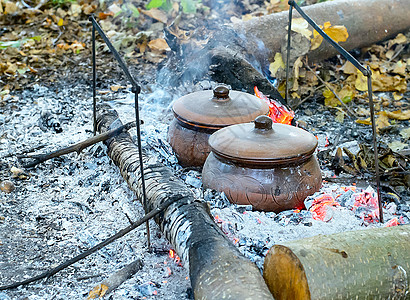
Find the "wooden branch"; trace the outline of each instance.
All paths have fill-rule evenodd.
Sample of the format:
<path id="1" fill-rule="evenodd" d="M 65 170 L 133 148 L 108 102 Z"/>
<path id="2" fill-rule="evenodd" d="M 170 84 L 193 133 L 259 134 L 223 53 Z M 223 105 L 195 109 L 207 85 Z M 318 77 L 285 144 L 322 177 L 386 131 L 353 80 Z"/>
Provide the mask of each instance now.
<path id="1" fill-rule="evenodd" d="M 211 217 L 206 203 L 196 199 L 193 192 L 186 186 L 184 182 L 175 176 L 172 170 L 153 158 L 148 159 L 144 154 L 144 169 L 148 210 L 158 205 L 170 197 L 180 194 L 181 200 L 173 204 L 155 219 L 156 221 L 183 261 L 189 268 L 191 283 L 196 299 L 273 299 L 256 265 L 244 257 L 215 223 Z M 108 149 L 108 155 L 119 168 L 122 175 L 139 199 L 142 199 L 141 177 L 139 171 L 138 148 L 133 142 L 129 134 L 123 133 L 106 142 Z M 120 123 L 116 112 L 105 106 L 98 109 L 98 130 L 103 133 L 113 122 Z"/>
<path id="2" fill-rule="evenodd" d="M 86 257 L 108 245 L 116 240 L 120 238 L 149 220 L 164 211 L 167 207 L 181 199 L 180 195 L 175 195 L 172 197 L 170 197 L 165 201 L 160 204 L 160 206 L 154 208 L 142 218 L 128 226 L 102 242 L 80 254 L 71 259 L 64 262 L 56 267 L 41 274 L 23 281 L 3 286 L 0 286 L 0 290 L 4 290 L 11 289 L 37 281 L 42 279 L 51 277 L 62 270 Z"/>
<path id="3" fill-rule="evenodd" d="M 410 225 L 403 225 L 394 227 L 361 230 L 328 235 L 320 235 L 310 238 L 285 243 L 273 246 L 269 251 L 264 264 L 264 277 L 275 299 L 408 299 L 409 295 L 410 278 L 408 275 L 410 271 Z"/>
<path id="4" fill-rule="evenodd" d="M 130 122 L 126 124 L 119 127 L 98 135 L 92 137 L 76 144 L 48 153 L 44 154 L 28 155 L 18 155 L 17 158 L 19 159 L 26 158 L 30 158 L 35 160 L 22 166 L 25 168 L 30 168 L 35 166 L 38 164 L 53 158 L 57 157 L 74 152 L 80 153 L 84 149 L 99 142 L 104 141 L 115 136 L 124 131 L 127 131 L 136 125 L 135 120 L 134 122 Z"/>
<path id="5" fill-rule="evenodd" d="M 90 291 L 87 299 L 101 298 L 108 294 L 118 287 L 124 282 L 130 278 L 138 271 L 142 268 L 143 265 L 140 259 L 137 259 L 123 268 L 116 272 L 108 278 L 104 280 Z"/>

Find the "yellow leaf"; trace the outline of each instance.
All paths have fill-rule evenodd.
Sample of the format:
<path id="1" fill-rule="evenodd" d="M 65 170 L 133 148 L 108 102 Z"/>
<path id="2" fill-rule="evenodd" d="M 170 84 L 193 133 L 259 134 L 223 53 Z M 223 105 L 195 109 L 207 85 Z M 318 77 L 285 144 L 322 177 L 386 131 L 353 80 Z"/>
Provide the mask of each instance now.
<path id="1" fill-rule="evenodd" d="M 389 148 L 393 151 L 397 151 L 396 152 L 401 150 L 407 147 L 408 145 L 404 143 L 400 142 L 402 141 L 395 140 L 388 144 Z"/>
<path id="2" fill-rule="evenodd" d="M 91 299 L 102 298 L 106 293 L 109 287 L 103 284 L 99 284 L 96 286 L 90 291 L 88 296 L 87 299 Z"/>
<path id="3" fill-rule="evenodd" d="M 382 111 L 378 113 L 378 116 L 376 120 L 376 127 L 377 131 L 388 126 L 390 126 L 389 119 L 387 113 L 384 111 Z"/>
<path id="4" fill-rule="evenodd" d="M 406 63 L 401 60 L 397 62 L 394 67 L 393 72 L 394 73 L 399 74 L 405 76 L 406 74 L 406 69 L 407 63 Z"/>
<path id="5" fill-rule="evenodd" d="M 325 22 L 323 26 L 320 26 L 326 34 L 330 36 L 335 42 L 342 42 L 346 41 L 349 35 L 345 26 L 338 25 L 332 26 L 330 22 Z M 311 41 L 311 50 L 317 49 L 321 44 L 323 40 L 322 36 L 315 30 L 314 29 L 313 36 L 313 37 Z"/>
<path id="6" fill-rule="evenodd" d="M 293 85 L 291 91 L 297 91 L 299 87 L 298 83 L 299 73 L 299 68 L 303 66 L 302 57 L 298 57 L 294 64 L 293 68 L 294 70 L 294 78 Z"/>
<path id="7" fill-rule="evenodd" d="M 406 128 L 401 131 L 400 130 L 400 135 L 405 139 L 409 139 L 410 137 L 410 127 L 409 127 L 407 128 Z"/>
<path id="8" fill-rule="evenodd" d="M 152 50 L 161 52 L 170 50 L 170 49 L 167 43 L 164 38 L 158 38 L 160 39 L 151 40 L 148 44 L 149 48 Z"/>
<path id="9" fill-rule="evenodd" d="M 116 92 L 120 89 L 127 88 L 124 86 L 118 85 L 114 85 L 109 88 L 113 91 Z"/>
<path id="10" fill-rule="evenodd" d="M 325 102 L 324 100 L 326 106 L 333 107 L 337 106 L 339 102 L 336 98 L 332 91 L 330 91 L 327 87 L 322 93 L 325 98 Z"/>
<path id="11" fill-rule="evenodd" d="M 342 124 L 344 121 L 344 117 L 345 113 L 342 111 L 338 111 L 336 114 L 335 120 L 340 123 Z"/>
<path id="12" fill-rule="evenodd" d="M 396 100 L 397 101 L 402 99 L 403 98 L 403 94 L 400 94 L 396 92 L 393 92 L 393 96 L 394 100 Z"/>
<path id="13" fill-rule="evenodd" d="M 357 73 L 357 69 L 351 62 L 347 61 L 346 62 L 340 69 L 341 70 L 342 70 L 344 74 L 355 74 Z"/>
<path id="14" fill-rule="evenodd" d="M 362 74 L 361 72 L 357 72 L 357 77 L 355 82 L 355 86 L 357 90 L 362 91 L 366 91 L 368 90 L 367 77 Z"/>
<path id="15" fill-rule="evenodd" d="M 302 34 L 304 36 L 309 39 L 312 34 L 312 33 L 308 28 L 308 23 L 305 19 L 301 18 L 296 18 L 292 20 L 292 25 L 291 30 L 298 33 Z"/>
<path id="16" fill-rule="evenodd" d="M 371 121 L 370 117 L 366 119 L 360 119 L 356 120 L 356 123 L 366 125 L 371 125 Z"/>
<path id="17" fill-rule="evenodd" d="M 391 76 L 386 74 L 382 74 L 378 71 L 377 70 L 372 72 L 372 86 L 374 91 L 397 91 L 402 93 L 406 92 L 407 88 L 407 84 L 406 79 L 398 75 L 394 76 Z"/>
<path id="18" fill-rule="evenodd" d="M 407 42 L 407 40 L 406 36 L 401 33 L 399 33 L 396 37 L 395 39 L 390 40 L 388 44 L 388 48 L 389 48 L 394 45 L 397 44 L 403 44 Z"/>
<path id="19" fill-rule="evenodd" d="M 64 21 L 62 18 L 60 18 L 57 25 L 61 27 L 62 25 L 63 27 Z"/>
<path id="20" fill-rule="evenodd" d="M 275 75 L 279 68 L 284 69 L 285 69 L 285 65 L 283 61 L 281 53 L 276 53 L 274 58 L 274 62 L 270 64 L 269 69 L 273 76 L 274 75 Z"/>
<path id="21" fill-rule="evenodd" d="M 400 110 L 392 112 L 385 112 L 387 117 L 391 119 L 399 120 L 403 121 L 405 120 L 409 120 L 410 118 L 410 110 L 403 111 L 403 112 Z"/>

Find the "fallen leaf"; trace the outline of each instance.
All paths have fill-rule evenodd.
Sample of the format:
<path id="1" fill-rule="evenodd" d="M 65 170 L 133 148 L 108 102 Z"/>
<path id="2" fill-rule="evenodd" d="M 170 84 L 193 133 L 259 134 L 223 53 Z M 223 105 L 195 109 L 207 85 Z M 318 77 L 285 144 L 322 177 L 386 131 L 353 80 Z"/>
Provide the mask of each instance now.
<path id="1" fill-rule="evenodd" d="M 357 69 L 350 61 L 346 61 L 346 63 L 339 69 L 342 70 L 344 74 L 355 74 L 357 73 Z"/>
<path id="2" fill-rule="evenodd" d="M 280 53 L 276 53 L 274 58 L 274 62 L 270 64 L 269 69 L 273 76 L 274 75 L 276 74 L 276 73 L 280 68 L 285 69 L 285 65 L 282 58 L 282 54 Z"/>
<path id="3" fill-rule="evenodd" d="M 294 72 L 294 78 L 293 85 L 291 90 L 293 91 L 297 91 L 299 86 L 298 81 L 299 75 L 299 71 L 302 66 L 303 66 L 302 57 L 298 57 L 294 64 L 293 68 Z"/>
<path id="4" fill-rule="evenodd" d="M 162 23 L 167 24 L 167 17 L 166 13 L 156 8 L 153 8 L 149 10 L 142 10 L 141 8 L 141 13 L 142 13 Z"/>
<path id="5" fill-rule="evenodd" d="M 344 118 L 345 114 L 343 111 L 337 111 L 336 114 L 335 120 L 340 123 L 342 124 L 344 122 Z"/>
<path id="6" fill-rule="evenodd" d="M 397 101 L 402 99 L 403 98 L 403 94 L 400 94 L 396 92 L 393 92 L 393 96 L 394 100 L 396 100 Z"/>
<path id="7" fill-rule="evenodd" d="M 92 299 L 101 298 L 105 295 L 108 290 L 108 286 L 107 286 L 103 284 L 99 284 L 96 286 L 90 291 L 88 296 L 87 299 Z"/>
<path id="8" fill-rule="evenodd" d="M 120 7 L 115 3 L 111 4 L 108 8 L 108 10 L 114 14 L 114 15 L 118 14 L 122 11 L 121 8 L 122 7 Z"/>
<path id="9" fill-rule="evenodd" d="M 109 88 L 113 91 L 116 92 L 120 89 L 126 88 L 125 86 L 117 85 L 113 85 Z"/>
<path id="10" fill-rule="evenodd" d="M 388 44 L 388 48 L 389 48 L 394 45 L 397 44 L 403 44 L 407 42 L 407 40 L 406 36 L 401 33 L 399 33 L 394 39 L 390 40 Z"/>
<path id="11" fill-rule="evenodd" d="M 291 30 L 298 33 L 302 34 L 304 36 L 309 39 L 312 34 L 312 33 L 308 28 L 308 23 L 305 19 L 301 18 L 296 18 L 292 20 Z"/>
<path id="12" fill-rule="evenodd" d="M 14 14 L 18 9 L 18 8 L 15 2 L 14 2 L 9 1 L 5 3 L 4 14 Z"/>
<path id="13" fill-rule="evenodd" d="M 376 120 L 376 129 L 378 133 L 379 131 L 379 130 L 384 128 L 390 126 L 390 124 L 388 116 L 386 112 L 384 111 L 380 111 L 382 112 L 379 112 L 377 117 Z"/>
<path id="14" fill-rule="evenodd" d="M 59 27 L 63 26 L 64 24 L 64 20 L 61 18 L 60 18 L 57 24 Z"/>
<path id="15" fill-rule="evenodd" d="M 338 25 L 332 26 L 330 22 L 325 22 L 323 26 L 319 26 L 324 32 L 336 42 L 342 42 L 346 41 L 349 35 L 345 26 Z M 317 49 L 321 44 L 323 40 L 323 38 L 315 29 L 313 32 L 313 37 L 311 41 L 311 50 Z"/>
<path id="16" fill-rule="evenodd" d="M 170 49 L 167 43 L 164 38 L 158 38 L 160 39 L 151 40 L 148 44 L 149 48 L 154 51 L 158 51 L 161 52 L 165 51 L 169 51 Z"/>
<path id="17" fill-rule="evenodd" d="M 105 20 L 106 18 L 110 16 L 114 16 L 114 12 L 111 11 L 107 13 L 101 12 L 98 14 L 98 18 L 101 20 Z"/>
<path id="18" fill-rule="evenodd" d="M 401 60 L 396 63 L 392 72 L 398 74 L 405 76 L 406 76 L 406 69 L 407 63 L 406 63 Z"/>
<path id="19" fill-rule="evenodd" d="M 391 119 L 399 120 L 403 121 L 405 120 L 409 120 L 410 118 L 410 110 L 403 111 L 403 112 L 400 110 L 392 112 L 385 112 L 387 117 Z"/>
<path id="20" fill-rule="evenodd" d="M 408 145 L 404 143 L 403 143 L 400 141 L 396 140 L 392 142 L 388 144 L 388 145 L 391 150 L 396 152 L 401 150 L 407 147 L 408 147 Z"/>
<path id="21" fill-rule="evenodd" d="M 400 135 L 406 140 L 410 138 L 410 127 L 408 128 L 406 128 L 400 131 Z"/>

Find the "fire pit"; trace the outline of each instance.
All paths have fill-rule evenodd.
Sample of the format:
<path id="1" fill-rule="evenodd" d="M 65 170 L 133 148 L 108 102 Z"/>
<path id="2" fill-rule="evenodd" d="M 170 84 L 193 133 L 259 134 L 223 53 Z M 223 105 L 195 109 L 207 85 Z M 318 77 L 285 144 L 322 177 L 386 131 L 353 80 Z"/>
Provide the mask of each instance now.
<path id="1" fill-rule="evenodd" d="M 182 97 L 175 102 L 173 106 L 173 110 L 175 118 L 170 125 L 168 135 L 168 140 L 175 152 L 179 162 L 183 166 L 202 166 L 210 151 L 208 144 L 208 139 L 211 134 L 222 128 L 230 125 L 249 122 L 259 115 L 264 114 L 268 114 L 269 110 L 268 104 L 255 96 L 243 92 L 235 91 L 229 91 L 225 86 L 219 86 L 212 91 L 208 90 L 192 93 Z"/>
<path id="2" fill-rule="evenodd" d="M 225 193 L 231 203 L 246 205 L 252 205 L 254 209 L 261 210 L 279 212 L 287 209 L 304 207 L 304 199 L 320 189 L 321 183 L 321 176 L 318 163 L 313 153 L 317 146 L 317 139 L 309 133 L 301 129 L 292 126 L 280 124 L 272 124 L 272 120 L 266 116 L 258 116 L 254 123 L 240 124 L 227 127 L 217 132 L 210 137 L 209 142 L 212 152 L 208 157 L 203 168 L 203 181 L 204 187 L 218 190 Z"/>

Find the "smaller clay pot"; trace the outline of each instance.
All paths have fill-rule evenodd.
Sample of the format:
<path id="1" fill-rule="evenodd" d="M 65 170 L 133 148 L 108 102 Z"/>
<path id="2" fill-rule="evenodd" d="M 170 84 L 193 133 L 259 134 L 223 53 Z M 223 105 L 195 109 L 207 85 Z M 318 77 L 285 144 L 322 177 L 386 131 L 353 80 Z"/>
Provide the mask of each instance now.
<path id="1" fill-rule="evenodd" d="M 279 124 L 272 124 L 272 120 L 266 116 L 258 116 L 254 123 L 240 124 L 227 127 L 213 134 L 208 140 L 212 151 L 204 163 L 202 178 L 204 187 L 214 189 L 224 193 L 232 203 L 244 205 L 252 205 L 254 209 L 259 210 L 279 212 L 284 210 L 296 208 L 300 209 L 304 208 L 304 199 L 321 188 L 321 175 L 319 165 L 314 155 L 317 144 L 317 139 L 306 131 L 289 125 Z"/>
<path id="2" fill-rule="evenodd" d="M 175 101 L 173 105 L 174 119 L 169 126 L 168 135 L 168 141 L 172 147 L 177 157 L 180 164 L 185 167 L 190 166 L 202 166 L 210 152 L 208 141 L 210 135 L 220 129 L 230 125 L 249 122 L 259 115 L 264 114 L 268 114 L 269 108 L 267 103 L 253 95 L 237 91 L 231 91 L 223 86 L 219 86 L 213 90 L 208 90 L 192 93 L 182 97 Z"/>

